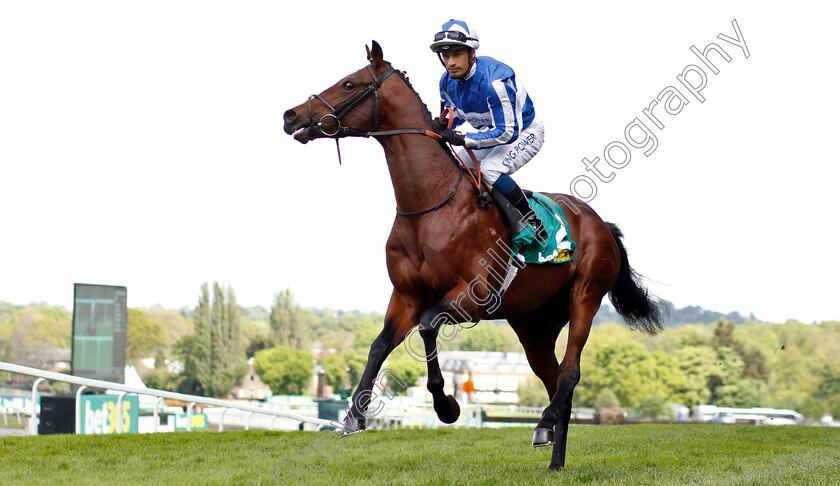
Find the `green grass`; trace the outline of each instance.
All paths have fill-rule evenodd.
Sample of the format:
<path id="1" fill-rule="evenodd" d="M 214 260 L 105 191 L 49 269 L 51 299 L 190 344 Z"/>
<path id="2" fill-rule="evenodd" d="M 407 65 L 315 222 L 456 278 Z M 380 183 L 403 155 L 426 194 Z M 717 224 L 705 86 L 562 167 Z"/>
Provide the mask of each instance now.
<path id="1" fill-rule="evenodd" d="M 481 484 L 492 485 L 523 484 L 602 484 L 819 485 L 840 485 L 840 429 L 796 426 L 680 425 L 636 425 L 628 426 L 571 426 L 566 469 L 559 472 L 547 471 L 551 448 L 532 449 L 530 443 L 532 428 L 369 431 L 331 443 L 321 443 L 321 451 L 340 443 L 340 449 L 331 457 L 324 457 L 316 451 L 316 432 L 210 432 L 107 436 L 53 436 L 0 438 L 0 483 L 6 484 L 276 484 L 271 471 L 279 462 L 278 477 L 287 476 L 287 484 L 328 484 L 332 485 L 379 484 Z M 320 470 L 309 470 L 304 460 L 312 461 Z M 295 448 L 303 452 L 303 459 L 295 458 Z M 323 432 L 322 441 L 332 437 Z"/>

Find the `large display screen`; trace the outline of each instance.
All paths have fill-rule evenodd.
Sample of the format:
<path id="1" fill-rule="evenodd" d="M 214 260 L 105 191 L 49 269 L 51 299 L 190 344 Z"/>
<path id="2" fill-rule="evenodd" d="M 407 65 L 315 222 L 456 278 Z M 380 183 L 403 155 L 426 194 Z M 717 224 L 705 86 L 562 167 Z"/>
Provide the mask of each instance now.
<path id="1" fill-rule="evenodd" d="M 72 375 L 114 382 L 123 383 L 126 357 L 126 339 L 127 317 L 126 299 L 127 293 L 126 287 L 101 285 L 75 284 L 74 297 L 72 355 Z"/>

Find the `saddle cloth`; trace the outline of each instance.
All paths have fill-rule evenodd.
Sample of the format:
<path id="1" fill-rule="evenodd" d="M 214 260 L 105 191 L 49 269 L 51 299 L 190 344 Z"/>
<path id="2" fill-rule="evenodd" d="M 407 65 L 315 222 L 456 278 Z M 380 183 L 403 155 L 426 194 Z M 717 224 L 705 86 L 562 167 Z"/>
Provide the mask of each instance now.
<path id="1" fill-rule="evenodd" d="M 540 193 L 534 192 L 528 197 L 529 204 L 542 222 L 548 235 L 547 239 L 541 243 L 536 241 L 533 229 L 529 225 L 515 236 L 512 241 L 512 255 L 524 263 L 534 264 L 555 263 L 564 263 L 572 260 L 576 243 L 571 239 L 568 229 L 568 223 L 559 205 L 548 197 Z"/>

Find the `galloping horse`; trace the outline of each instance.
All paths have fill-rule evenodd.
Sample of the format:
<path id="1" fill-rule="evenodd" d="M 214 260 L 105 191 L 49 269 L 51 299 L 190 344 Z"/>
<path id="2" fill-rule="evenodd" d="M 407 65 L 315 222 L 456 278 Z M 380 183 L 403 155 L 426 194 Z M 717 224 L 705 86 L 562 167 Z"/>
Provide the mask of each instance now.
<path id="1" fill-rule="evenodd" d="M 505 260 L 487 257 L 488 251 L 511 244 L 502 214 L 495 206 L 488 208 L 477 200 L 475 187 L 460 183 L 466 174 L 445 144 L 435 137 L 435 121 L 404 75 L 384 60 L 381 47 L 374 41 L 367 51 L 370 64 L 284 114 L 284 131 L 302 143 L 321 137 L 372 136 L 383 146 L 396 198 L 397 213 L 386 247 L 387 270 L 394 287 L 384 320 L 384 328 L 371 345 L 368 360 L 344 424 L 343 436 L 365 430 L 365 413 L 376 377 L 386 357 L 417 325 L 428 357 L 428 389 L 433 397 L 435 410 L 442 423 L 456 422 L 461 410 L 453 396 L 447 395 L 436 355 L 438 333 L 442 325 L 491 319 L 506 319 L 518 336 L 532 368 L 546 388 L 550 401 L 535 429 L 532 446 L 554 445 L 549 469 L 563 468 L 574 386 L 580 381 L 580 357 L 603 297 L 608 293 L 617 312 L 633 326 L 652 334 L 661 330 L 662 304 L 641 285 L 638 275 L 630 268 L 618 227 L 604 221 L 587 205 L 569 196 L 546 194 L 564 205 L 570 235 L 577 244 L 572 262 L 523 266 L 500 303 L 491 282 L 498 282 L 506 270 Z M 569 323 L 568 345 L 559 365 L 555 355 L 555 342 L 564 324 Z"/>

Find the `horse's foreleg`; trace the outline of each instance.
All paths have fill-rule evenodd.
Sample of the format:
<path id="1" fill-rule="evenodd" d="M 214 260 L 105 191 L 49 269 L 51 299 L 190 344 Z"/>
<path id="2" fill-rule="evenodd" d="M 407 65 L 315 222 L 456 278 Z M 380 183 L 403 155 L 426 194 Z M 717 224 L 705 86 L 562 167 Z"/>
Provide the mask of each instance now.
<path id="1" fill-rule="evenodd" d="M 351 404 L 343 424 L 342 436 L 355 434 L 363 431 L 366 426 L 366 420 L 365 413 L 374 395 L 372 390 L 376 379 L 383 363 L 392 350 L 401 343 L 416 321 L 414 315 L 409 312 L 402 300 L 397 294 L 393 294 L 386 314 L 384 328 L 371 345 L 367 362 L 359 383 L 353 395 Z"/>
<path id="2" fill-rule="evenodd" d="M 444 394 L 444 380 L 439 365 L 437 354 L 439 352 L 437 340 L 441 326 L 448 324 L 458 325 L 448 318 L 449 314 L 436 306 L 424 312 L 420 319 L 419 333 L 423 341 L 426 354 L 425 358 L 427 365 L 428 375 L 427 388 L 433 397 L 434 409 L 439 419 L 445 423 L 454 423 L 460 417 L 460 408 L 454 396 Z"/>
<path id="3" fill-rule="evenodd" d="M 371 345 L 365 369 L 361 376 L 360 381 L 353 395 L 350 408 L 344 421 L 342 436 L 351 435 L 364 431 L 366 427 L 366 420 L 365 413 L 372 398 L 372 390 L 375 379 L 384 361 L 392 349 L 391 344 L 393 337 L 393 330 L 386 319 L 386 324 L 384 329 Z"/>

